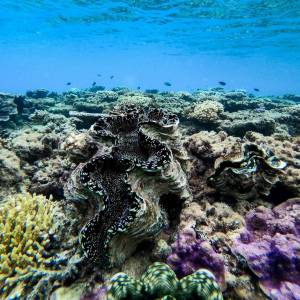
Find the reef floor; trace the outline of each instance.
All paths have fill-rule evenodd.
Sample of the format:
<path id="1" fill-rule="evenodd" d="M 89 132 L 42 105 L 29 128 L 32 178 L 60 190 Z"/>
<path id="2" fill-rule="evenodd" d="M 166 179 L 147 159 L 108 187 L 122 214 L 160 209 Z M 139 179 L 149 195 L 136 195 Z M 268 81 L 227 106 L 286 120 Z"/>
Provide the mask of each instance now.
<path id="1" fill-rule="evenodd" d="M 41 89 L 28 92 L 24 95 L 0 93 L 0 299 L 49 299 L 53 300 L 142 299 L 260 299 L 291 300 L 300 299 L 300 96 L 290 94 L 279 97 L 258 97 L 241 90 L 227 92 L 222 89 L 198 90 L 194 93 L 180 92 L 136 91 L 123 88 L 108 90 L 96 86 L 91 89 L 70 91 L 60 94 Z"/>

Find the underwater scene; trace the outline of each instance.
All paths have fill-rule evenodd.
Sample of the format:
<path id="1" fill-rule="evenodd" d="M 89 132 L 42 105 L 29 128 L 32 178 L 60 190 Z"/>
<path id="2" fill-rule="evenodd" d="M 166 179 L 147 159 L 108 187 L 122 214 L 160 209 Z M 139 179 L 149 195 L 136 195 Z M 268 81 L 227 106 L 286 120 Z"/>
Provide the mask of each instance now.
<path id="1" fill-rule="evenodd" d="M 300 0 L 173 0 L 59 0 L 0 0 L 0 300 L 257 300 L 300 300 Z"/>

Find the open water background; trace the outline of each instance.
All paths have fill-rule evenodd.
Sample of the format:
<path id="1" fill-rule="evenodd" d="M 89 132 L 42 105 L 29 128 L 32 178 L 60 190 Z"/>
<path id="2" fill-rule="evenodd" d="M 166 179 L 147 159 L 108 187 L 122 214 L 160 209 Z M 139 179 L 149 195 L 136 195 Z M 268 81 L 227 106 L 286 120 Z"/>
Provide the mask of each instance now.
<path id="1" fill-rule="evenodd" d="M 157 88 L 163 90 L 192 90 L 217 86 L 219 81 L 226 81 L 226 89 L 245 89 L 252 93 L 254 88 L 260 88 L 259 94 L 271 94 L 300 93 L 300 0 L 268 0 L 233 0 L 219 1 L 215 0 L 173 1 L 150 0 L 146 1 L 130 0 L 125 1 L 89 0 L 0 0 L 0 91 L 9 92 L 23 92 L 29 89 L 40 88 L 62 91 L 72 88 L 87 88 L 94 82 L 107 87 L 120 86 L 148 88 Z M 170 87 L 164 85 L 165 80 L 171 83 Z M 65 84 L 71 82 L 70 87 Z"/>

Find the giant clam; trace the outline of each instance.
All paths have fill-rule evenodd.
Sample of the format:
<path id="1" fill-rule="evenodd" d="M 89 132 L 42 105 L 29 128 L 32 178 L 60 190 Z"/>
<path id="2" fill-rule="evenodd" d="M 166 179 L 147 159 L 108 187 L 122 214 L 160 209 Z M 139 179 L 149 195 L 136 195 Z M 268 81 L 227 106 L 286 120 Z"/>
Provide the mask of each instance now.
<path id="1" fill-rule="evenodd" d="M 80 242 L 86 256 L 92 261 L 105 265 L 117 264 L 122 262 L 135 249 L 138 242 L 157 234 L 168 224 L 167 215 L 160 203 L 161 196 L 172 194 L 184 201 L 190 196 L 187 186 L 186 178 L 181 166 L 173 154 L 171 149 L 168 145 L 168 136 L 173 146 L 174 139 L 177 135 L 178 118 L 174 115 L 155 108 L 146 110 L 131 106 L 119 107 L 119 108 L 108 115 L 103 115 L 90 129 L 88 134 L 93 138 L 96 144 L 101 145 L 95 155 L 86 162 L 79 164 L 72 174 L 65 188 L 66 197 L 82 206 L 92 207 L 94 212 L 82 229 L 80 235 Z"/>

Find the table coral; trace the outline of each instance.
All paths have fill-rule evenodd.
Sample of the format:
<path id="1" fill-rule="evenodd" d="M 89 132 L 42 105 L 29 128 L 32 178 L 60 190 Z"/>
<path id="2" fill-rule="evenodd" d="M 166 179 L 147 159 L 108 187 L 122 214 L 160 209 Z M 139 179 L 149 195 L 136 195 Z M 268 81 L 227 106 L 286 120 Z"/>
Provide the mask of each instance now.
<path id="1" fill-rule="evenodd" d="M 56 230 L 54 224 L 55 212 L 54 203 L 42 196 L 26 194 L 9 198 L 1 205 L 0 210 L 0 287 L 1 295 L 7 299 L 45 299 L 53 287 L 53 281 L 62 282 L 67 276 L 71 275 L 71 269 L 67 270 L 67 260 L 65 256 L 60 256 L 58 252 L 59 248 L 55 239 Z"/>
<path id="2" fill-rule="evenodd" d="M 100 118 L 89 130 L 89 134 L 94 140 L 96 144 L 102 141 L 102 146 L 91 159 L 78 165 L 72 174 L 68 183 L 65 187 L 65 195 L 71 200 L 83 206 L 92 207 L 94 212 L 89 215 L 89 220 L 81 231 L 81 244 L 87 257 L 93 261 L 101 262 L 105 265 L 112 263 L 120 263 L 133 251 L 140 240 L 151 237 L 160 232 L 163 227 L 167 225 L 167 217 L 159 202 L 161 195 L 173 194 L 183 200 L 189 197 L 185 175 L 167 143 L 167 137 L 177 133 L 178 120 L 176 116 L 156 109 L 144 110 L 134 107 L 126 106 Z M 164 142 L 160 140 L 157 131 L 161 132 Z"/>
<path id="3" fill-rule="evenodd" d="M 119 273 L 113 276 L 110 281 L 107 298 L 109 300 L 142 299 L 194 299 L 219 300 L 223 299 L 222 294 L 213 274 L 207 270 L 203 269 L 198 270 L 192 274 L 178 280 L 175 273 L 168 265 L 161 263 L 155 263 L 150 265 L 139 281 L 123 273 Z"/>
<path id="4" fill-rule="evenodd" d="M 249 267 L 255 274 L 258 277 L 261 289 L 272 299 L 281 300 L 290 300 L 299 299 L 300 291 L 299 283 L 300 281 L 300 229 L 299 225 L 300 207 L 300 198 L 293 198 L 283 203 L 272 209 L 263 207 L 259 207 L 249 213 L 246 217 L 246 230 L 235 240 L 234 251 L 235 253 L 243 256 L 246 260 Z"/>

